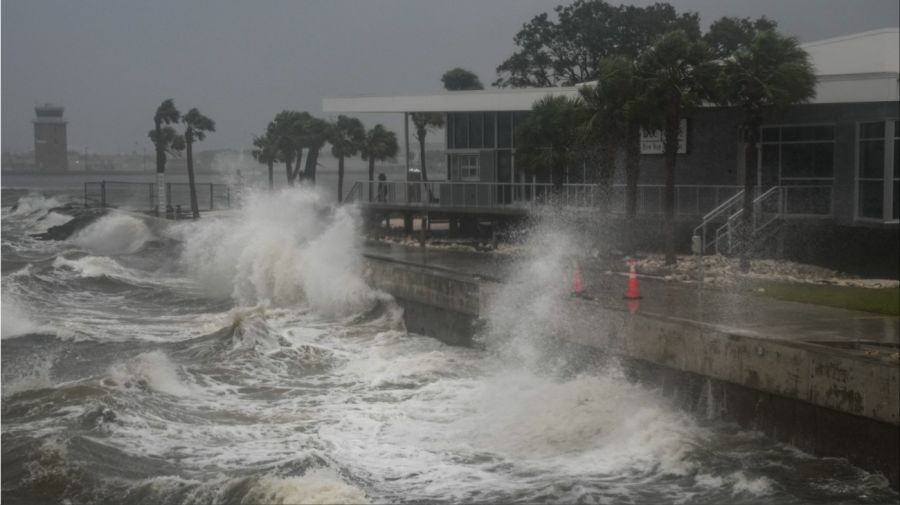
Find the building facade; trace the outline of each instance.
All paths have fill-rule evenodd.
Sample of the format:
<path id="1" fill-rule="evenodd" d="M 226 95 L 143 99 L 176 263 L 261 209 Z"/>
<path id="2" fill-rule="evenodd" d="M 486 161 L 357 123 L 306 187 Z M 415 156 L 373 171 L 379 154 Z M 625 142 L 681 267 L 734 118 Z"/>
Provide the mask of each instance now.
<path id="1" fill-rule="evenodd" d="M 64 107 L 46 104 L 35 107 L 36 118 L 33 122 L 34 130 L 34 145 L 35 167 L 38 170 L 52 171 L 67 170 L 68 166 L 66 125 L 67 123 L 63 118 Z"/>

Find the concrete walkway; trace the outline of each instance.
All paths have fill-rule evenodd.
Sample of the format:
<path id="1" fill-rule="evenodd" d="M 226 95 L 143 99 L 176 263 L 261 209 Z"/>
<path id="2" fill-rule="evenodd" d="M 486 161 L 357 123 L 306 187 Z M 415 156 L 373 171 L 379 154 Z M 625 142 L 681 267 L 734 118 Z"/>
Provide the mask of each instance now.
<path id="1" fill-rule="evenodd" d="M 609 265 L 585 266 L 582 271 L 585 287 L 585 296 L 608 308 L 632 309 L 642 314 L 712 326 L 725 333 L 771 339 L 817 343 L 845 349 L 852 354 L 861 353 L 872 356 L 886 357 L 898 352 L 897 347 L 900 342 L 900 317 L 786 301 L 719 288 L 639 276 L 639 285 L 643 298 L 629 307 L 623 297 L 627 284 L 624 261 L 620 273 L 608 274 Z M 497 254 L 434 249 L 371 243 L 364 248 L 366 254 L 406 263 L 497 281 L 504 279 L 512 263 L 510 257 Z"/>

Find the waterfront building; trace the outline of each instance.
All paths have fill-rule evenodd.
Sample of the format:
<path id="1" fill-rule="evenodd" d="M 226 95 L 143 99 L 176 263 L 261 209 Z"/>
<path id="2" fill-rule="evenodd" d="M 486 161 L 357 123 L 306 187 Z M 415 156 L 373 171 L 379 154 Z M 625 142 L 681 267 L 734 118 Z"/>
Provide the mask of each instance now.
<path id="1" fill-rule="evenodd" d="M 806 43 L 801 46 L 810 54 L 817 73 L 817 95 L 810 103 L 793 106 L 778 116 L 771 116 L 762 127 L 757 180 L 760 194 L 770 192 L 782 219 L 803 220 L 803 229 L 827 227 L 832 242 L 857 241 L 860 247 L 886 248 L 890 263 L 896 264 L 900 200 L 900 29 L 888 28 Z M 323 110 L 328 113 L 388 113 L 445 112 L 446 174 L 428 174 L 449 181 L 430 190 L 439 194 L 436 205 L 457 207 L 462 200 L 484 211 L 514 208 L 519 200 L 533 198 L 543 183 L 549 184 L 549 174 L 528 178 L 516 171 L 514 130 L 536 101 L 548 95 L 578 97 L 578 86 L 569 87 L 501 89 L 445 92 L 426 95 L 337 97 L 323 99 Z M 738 193 L 743 184 L 744 156 L 738 133 L 739 114 L 733 108 L 710 105 L 693 111 L 684 123 L 676 171 L 678 216 L 693 228 L 705 215 Z M 655 132 L 643 132 L 638 212 L 645 216 L 660 216 L 662 211 L 664 164 L 660 135 Z M 586 190 L 579 190 L 576 183 L 591 183 L 592 167 L 586 165 L 567 169 L 565 195 L 582 195 L 574 201 L 583 201 Z M 611 212 L 624 212 L 624 170 L 620 163 L 613 190 Z M 494 183 L 498 188 L 490 189 L 464 182 Z M 871 230 L 863 235 L 851 232 L 848 228 Z M 420 201 L 407 197 L 404 205 L 413 206 Z M 511 194 L 499 188 L 509 183 Z M 408 126 L 403 136 L 409 144 Z"/>
<path id="2" fill-rule="evenodd" d="M 34 130 L 34 146 L 35 166 L 37 170 L 51 171 L 67 170 L 68 166 L 67 138 L 66 129 L 67 122 L 63 119 L 64 107 L 50 104 L 35 106 L 36 118 L 33 122 Z"/>

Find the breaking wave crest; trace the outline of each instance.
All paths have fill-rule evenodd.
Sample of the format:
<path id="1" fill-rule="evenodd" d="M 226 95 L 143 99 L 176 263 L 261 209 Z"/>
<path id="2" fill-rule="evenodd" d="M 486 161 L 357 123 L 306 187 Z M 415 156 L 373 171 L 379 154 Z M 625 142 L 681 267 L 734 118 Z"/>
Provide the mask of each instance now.
<path id="1" fill-rule="evenodd" d="M 100 218 L 75 234 L 69 241 L 94 254 L 106 255 L 132 254 L 140 250 L 150 241 L 155 239 L 154 235 L 143 221 L 127 214 L 113 213 Z"/>
<path id="2" fill-rule="evenodd" d="M 307 189 L 293 189 L 272 194 L 262 193 L 251 194 L 240 214 L 222 220 L 210 220 L 182 225 L 174 231 L 186 243 L 181 260 L 188 273 L 214 294 L 231 297 L 241 305 L 295 306 L 304 302 L 322 315 L 337 316 L 364 311 L 377 301 L 377 296 L 364 282 L 356 211 L 351 207 L 333 207 L 317 192 Z"/>

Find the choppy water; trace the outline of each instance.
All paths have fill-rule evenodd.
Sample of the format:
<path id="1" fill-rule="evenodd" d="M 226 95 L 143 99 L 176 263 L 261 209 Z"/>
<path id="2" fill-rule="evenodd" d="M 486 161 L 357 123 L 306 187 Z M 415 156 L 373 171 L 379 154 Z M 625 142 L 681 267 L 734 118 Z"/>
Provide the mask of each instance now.
<path id="1" fill-rule="evenodd" d="M 392 299 L 365 286 L 354 210 L 333 208 L 312 192 L 297 190 L 254 198 L 239 215 L 190 223 L 166 223 L 124 213 L 110 213 L 64 242 L 41 242 L 28 236 L 69 219 L 63 212 L 49 212 L 66 198 L 24 197 L 14 212 L 4 200 L 2 225 L 2 498 L 5 503 L 256 503 L 457 502 L 704 503 L 895 503 L 898 498 L 885 479 L 853 467 L 842 460 L 816 458 L 748 431 L 683 413 L 655 391 L 627 381 L 614 361 L 571 356 L 552 343 L 555 305 L 564 289 L 534 289 L 553 285 L 567 239 L 557 231 L 534 235 L 533 254 L 518 267 L 530 273 L 507 287 L 493 306 L 478 350 L 445 346 L 434 340 L 406 333 Z"/>

